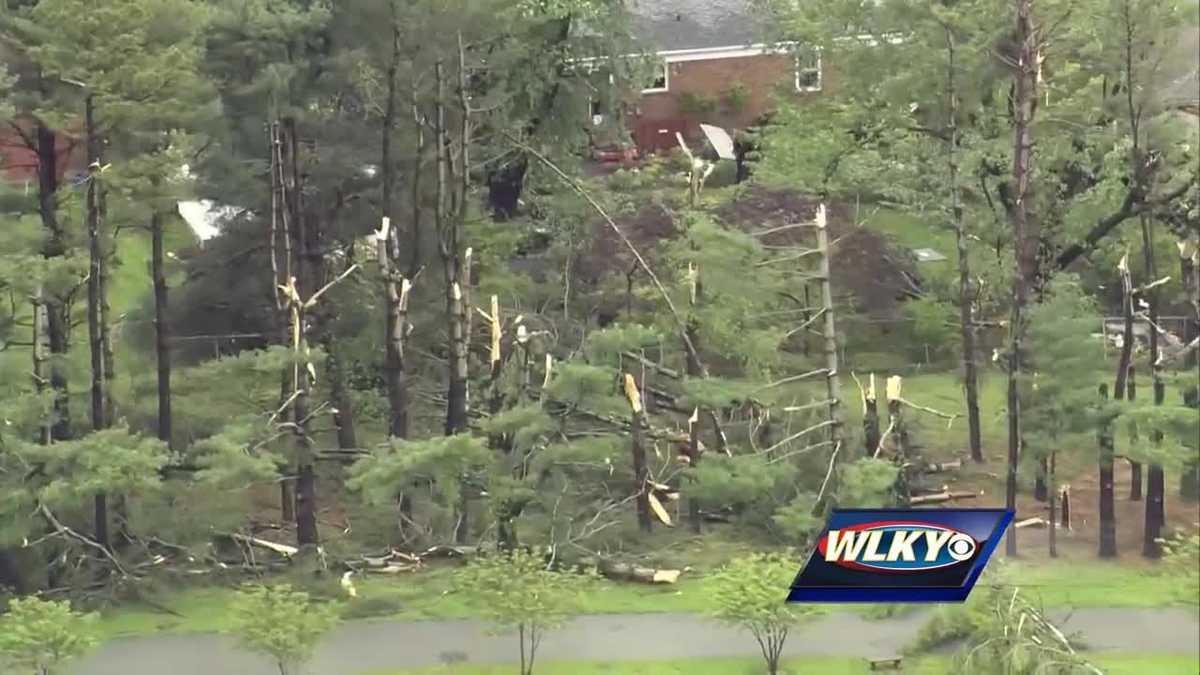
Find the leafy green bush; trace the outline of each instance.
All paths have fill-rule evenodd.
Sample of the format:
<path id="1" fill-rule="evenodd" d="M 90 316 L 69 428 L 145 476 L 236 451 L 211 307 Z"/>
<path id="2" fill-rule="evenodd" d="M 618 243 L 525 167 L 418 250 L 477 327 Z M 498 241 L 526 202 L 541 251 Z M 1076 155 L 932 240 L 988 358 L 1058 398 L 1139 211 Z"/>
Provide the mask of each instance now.
<path id="1" fill-rule="evenodd" d="M 521 675 L 531 675 L 538 646 L 545 633 L 561 625 L 578 609 L 581 595 L 592 575 L 548 569 L 541 555 L 518 549 L 510 553 L 478 558 L 458 573 L 459 585 L 480 599 L 484 616 L 502 630 L 516 629 L 521 643 Z"/>
<path id="2" fill-rule="evenodd" d="M 810 606 L 780 602 L 780 589 L 789 586 L 795 573 L 795 564 L 792 557 L 776 553 L 751 555 L 735 559 L 711 577 L 713 606 L 709 614 L 720 622 L 741 628 L 751 633 L 759 645 L 770 675 L 778 675 L 780 671 L 780 658 L 790 630 L 807 613 L 811 612 Z"/>
<path id="3" fill-rule="evenodd" d="M 290 585 L 281 584 L 274 586 L 250 586 L 241 591 L 234 606 L 233 619 L 233 633 L 244 648 L 270 657 L 277 665 L 282 675 L 293 673 L 301 665 L 310 660 L 319 639 L 337 623 L 338 612 L 335 605 L 315 603 L 307 593 L 293 590 Z"/>
<path id="4" fill-rule="evenodd" d="M 53 675 L 66 663 L 78 657 L 95 646 L 96 640 L 90 631 L 97 615 L 77 613 L 67 601 L 47 601 L 34 597 L 10 599 L 7 613 L 0 617 L 0 666 L 6 665 L 31 671 L 37 675 Z"/>

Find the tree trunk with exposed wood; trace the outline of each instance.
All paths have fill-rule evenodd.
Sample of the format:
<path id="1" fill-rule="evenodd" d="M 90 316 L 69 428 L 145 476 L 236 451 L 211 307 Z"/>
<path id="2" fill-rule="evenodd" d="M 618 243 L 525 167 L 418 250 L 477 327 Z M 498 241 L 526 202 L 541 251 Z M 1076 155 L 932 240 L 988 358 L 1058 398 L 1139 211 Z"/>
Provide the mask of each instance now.
<path id="1" fill-rule="evenodd" d="M 653 524 L 649 499 L 650 489 L 648 482 L 649 477 L 643 431 L 644 415 L 640 392 L 632 374 L 624 373 L 624 392 L 631 409 L 630 444 L 634 476 L 637 516 L 639 527 L 644 533 L 652 531 Z"/>

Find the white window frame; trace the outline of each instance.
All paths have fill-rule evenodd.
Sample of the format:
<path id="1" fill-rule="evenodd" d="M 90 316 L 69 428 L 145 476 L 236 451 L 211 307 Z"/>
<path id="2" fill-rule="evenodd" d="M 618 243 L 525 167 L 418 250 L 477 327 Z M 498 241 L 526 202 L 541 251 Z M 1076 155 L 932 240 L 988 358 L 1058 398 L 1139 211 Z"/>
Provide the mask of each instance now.
<path id="1" fill-rule="evenodd" d="M 642 89 L 641 94 L 662 93 L 669 92 L 670 88 L 670 69 L 668 60 L 664 58 L 659 61 L 662 70 L 663 78 L 663 86 L 659 88 L 654 87 Z"/>
<path id="2" fill-rule="evenodd" d="M 816 84 L 813 86 L 802 86 L 801 81 L 801 72 L 812 70 L 812 68 L 801 68 L 801 59 L 804 57 L 800 55 L 795 56 L 794 71 L 794 89 L 798 92 L 818 92 L 822 90 L 823 86 L 823 61 L 822 54 L 820 49 L 815 49 L 811 51 L 815 56 L 816 62 L 815 66 L 816 76 Z"/>

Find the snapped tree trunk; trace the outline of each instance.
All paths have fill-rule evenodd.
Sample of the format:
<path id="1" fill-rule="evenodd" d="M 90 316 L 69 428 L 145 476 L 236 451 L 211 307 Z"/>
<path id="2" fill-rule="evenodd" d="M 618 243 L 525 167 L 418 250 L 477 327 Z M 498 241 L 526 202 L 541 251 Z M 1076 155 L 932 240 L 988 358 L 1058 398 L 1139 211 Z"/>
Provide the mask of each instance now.
<path id="1" fill-rule="evenodd" d="M 868 379 L 868 386 L 864 393 L 863 400 L 863 422 L 866 456 L 873 457 L 879 448 L 881 441 L 881 431 L 879 417 L 878 397 L 875 382 L 875 375 L 871 372 Z"/>
<path id="2" fill-rule="evenodd" d="M 639 389 L 633 376 L 628 373 L 624 373 L 624 392 L 631 408 L 630 445 L 634 475 L 637 516 L 639 527 L 643 532 L 650 532 L 653 526 L 649 500 L 648 469 L 644 444 L 643 423 L 643 408 Z"/>
<path id="3" fill-rule="evenodd" d="M 1117 557 L 1114 485 L 1114 444 L 1111 414 L 1102 409 L 1100 422 L 1099 437 L 1099 554 L 1101 558 Z M 1101 383 L 1099 390 L 1103 408 L 1108 406 L 1108 386 Z"/>
<path id="4" fill-rule="evenodd" d="M 1136 383 L 1134 369 L 1132 365 L 1132 354 L 1134 339 L 1134 292 L 1128 262 L 1127 254 L 1119 261 L 1118 270 L 1122 285 L 1122 319 L 1123 323 L 1122 342 L 1114 384 L 1114 400 L 1134 400 L 1136 393 Z M 1141 465 L 1130 459 L 1131 475 L 1131 483 L 1130 500 L 1141 500 Z"/>
<path id="5" fill-rule="evenodd" d="M 298 359 L 307 352 L 307 302 L 317 291 L 321 260 L 313 219 L 303 206 L 299 162 L 299 142 L 294 118 L 285 118 L 282 122 L 285 177 L 285 209 L 291 229 L 288 235 L 294 255 L 295 282 L 288 280 L 293 355 Z M 315 548 L 319 543 L 316 515 L 317 503 L 314 448 L 309 430 L 311 382 L 307 368 L 298 363 L 292 366 L 292 385 L 295 398 L 292 407 L 295 460 L 297 471 L 295 490 L 295 518 L 297 529 L 297 545 L 302 549 Z"/>
<path id="6" fill-rule="evenodd" d="M 828 416 L 830 427 L 829 439 L 831 443 L 833 456 L 831 460 L 836 460 L 844 440 L 843 414 L 841 409 L 842 401 L 835 315 L 831 277 L 831 249 L 828 235 L 825 204 L 818 206 L 816 221 L 816 235 L 819 258 L 818 270 L 823 318 L 823 339 L 826 373 L 826 383 L 827 397 L 829 401 Z M 831 472 L 830 476 L 835 476 L 837 472 Z"/>
<path id="7" fill-rule="evenodd" d="M 1009 343 L 1007 406 L 1008 430 L 1008 461 L 1006 483 L 1006 508 L 1016 511 L 1017 473 L 1021 450 L 1021 404 L 1019 386 L 1021 377 L 1028 291 L 1027 285 L 1037 275 L 1037 235 L 1032 227 L 1029 210 L 1032 200 L 1033 146 L 1032 129 L 1036 91 L 1039 52 L 1033 14 L 1033 0 L 1016 0 L 1016 27 L 1014 36 L 1017 50 L 1014 74 L 1014 152 L 1012 168 L 1012 182 L 1015 201 L 1011 216 L 1015 274 L 1013 280 Z M 1016 529 L 1010 527 L 1006 543 L 1006 555 L 1017 556 Z"/>
<path id="8" fill-rule="evenodd" d="M 699 378 L 703 377 L 703 369 L 697 355 L 700 349 L 699 322 L 697 314 L 703 295 L 703 287 L 698 266 L 689 264 L 689 276 L 691 280 L 690 305 L 691 310 L 686 329 L 686 337 L 696 352 L 690 351 L 685 347 L 687 373 L 689 377 Z M 691 468 L 695 470 L 701 459 L 700 438 L 699 409 L 697 408 L 689 419 L 689 431 L 687 453 Z M 689 497 L 689 521 L 693 532 L 700 533 L 702 528 L 702 520 L 699 501 L 693 497 Z"/>
<path id="9" fill-rule="evenodd" d="M 400 229 L 391 225 L 394 206 L 395 168 L 392 153 L 392 136 L 397 117 L 397 72 L 401 56 L 400 26 L 394 13 L 395 1 L 390 3 L 392 10 L 392 51 L 387 72 L 387 95 L 380 139 L 381 163 L 381 234 L 377 243 L 377 255 L 383 279 L 386 310 L 384 376 L 386 384 L 389 410 L 388 437 L 407 438 L 409 430 L 409 388 L 404 353 L 407 325 L 407 303 L 411 279 L 405 279 L 400 270 Z M 413 114 L 417 139 L 412 177 L 413 229 L 418 229 L 421 210 L 419 186 L 424 140 L 424 134 L 414 91 L 413 96 Z M 420 259 L 414 254 L 413 261 Z"/>

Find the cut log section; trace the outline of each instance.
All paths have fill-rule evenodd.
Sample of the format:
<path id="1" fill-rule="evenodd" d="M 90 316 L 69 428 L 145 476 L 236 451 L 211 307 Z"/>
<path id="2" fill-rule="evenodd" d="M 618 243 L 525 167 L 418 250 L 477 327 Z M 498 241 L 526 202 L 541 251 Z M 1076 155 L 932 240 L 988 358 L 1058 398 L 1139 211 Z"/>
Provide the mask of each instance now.
<path id="1" fill-rule="evenodd" d="M 602 561 L 597 567 L 600 573 L 607 578 L 619 581 L 630 581 L 651 584 L 675 584 L 683 570 L 672 570 L 658 569 L 638 566 L 625 563 Z"/>
<path id="2" fill-rule="evenodd" d="M 672 527 L 673 523 L 669 515 L 658 498 L 655 496 L 654 492 L 648 492 L 647 497 L 652 513 L 665 525 Z"/>
<path id="3" fill-rule="evenodd" d="M 954 461 L 935 463 L 927 463 L 923 469 L 924 473 L 942 473 L 961 469 L 962 465 L 962 460 L 954 460 Z"/>
<path id="4" fill-rule="evenodd" d="M 912 505 L 942 503 L 955 500 L 964 499 L 973 499 L 978 497 L 983 493 L 967 492 L 951 492 L 947 491 L 936 494 L 912 497 L 908 502 Z"/>

